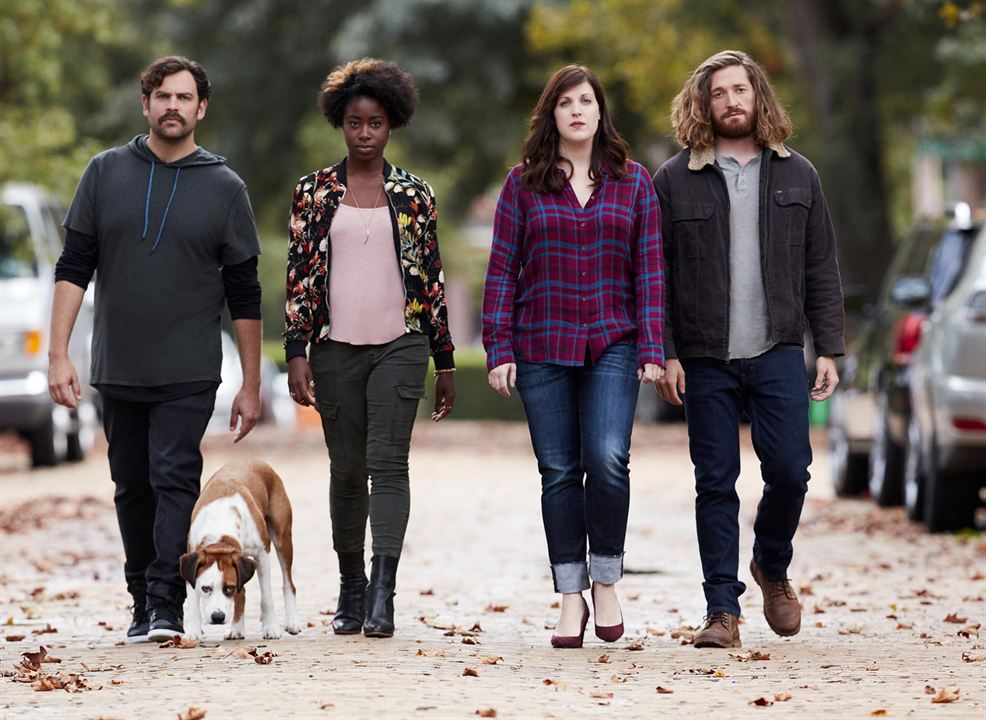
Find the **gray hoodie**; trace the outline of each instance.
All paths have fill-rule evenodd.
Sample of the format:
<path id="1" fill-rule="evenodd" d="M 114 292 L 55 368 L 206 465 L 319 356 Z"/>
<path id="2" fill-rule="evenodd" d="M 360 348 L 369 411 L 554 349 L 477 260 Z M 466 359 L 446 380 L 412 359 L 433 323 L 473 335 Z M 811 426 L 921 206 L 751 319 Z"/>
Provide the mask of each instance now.
<path id="1" fill-rule="evenodd" d="M 225 165 L 225 159 L 200 149 L 173 163 L 164 163 L 147 148 L 147 135 L 136 136 L 128 145 L 113 148 L 95 156 L 86 168 L 65 219 L 65 227 L 96 238 L 98 247 L 91 383 L 149 387 L 199 381 L 220 382 L 221 351 L 220 322 L 225 299 L 220 267 L 239 263 L 261 252 L 245 183 Z"/>

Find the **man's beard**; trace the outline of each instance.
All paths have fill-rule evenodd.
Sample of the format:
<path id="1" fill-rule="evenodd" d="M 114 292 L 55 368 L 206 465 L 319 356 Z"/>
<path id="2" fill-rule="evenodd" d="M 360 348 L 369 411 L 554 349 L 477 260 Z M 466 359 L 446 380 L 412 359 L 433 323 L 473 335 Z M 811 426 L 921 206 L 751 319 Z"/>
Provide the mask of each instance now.
<path id="1" fill-rule="evenodd" d="M 744 121 L 739 123 L 734 122 L 730 122 L 735 115 L 729 118 L 724 118 L 721 120 L 717 117 L 713 117 L 713 127 L 716 135 L 728 139 L 740 139 L 745 138 L 753 134 L 755 127 L 754 121 L 751 115 L 744 112 L 742 116 Z"/>

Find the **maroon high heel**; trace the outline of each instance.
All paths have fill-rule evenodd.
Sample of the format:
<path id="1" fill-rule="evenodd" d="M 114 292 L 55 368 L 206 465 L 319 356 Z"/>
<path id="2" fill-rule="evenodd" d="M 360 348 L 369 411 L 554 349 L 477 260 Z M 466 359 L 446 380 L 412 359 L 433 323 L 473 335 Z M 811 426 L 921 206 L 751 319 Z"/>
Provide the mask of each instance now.
<path id="1" fill-rule="evenodd" d="M 554 648 L 577 649 L 583 647 L 584 635 L 590 615 L 588 605 L 583 597 L 584 611 L 580 633 L 574 636 L 566 636 L 552 635 L 551 640 L 551 644 Z"/>
<path id="2" fill-rule="evenodd" d="M 621 620 L 619 624 L 611 626 L 604 627 L 594 623 L 595 635 L 600 639 L 606 642 L 614 642 L 620 639 L 624 633 L 624 624 L 622 618 L 622 610 L 621 613 Z M 595 585 L 593 584 L 591 591 L 594 606 L 595 606 L 594 593 L 594 589 Z"/>

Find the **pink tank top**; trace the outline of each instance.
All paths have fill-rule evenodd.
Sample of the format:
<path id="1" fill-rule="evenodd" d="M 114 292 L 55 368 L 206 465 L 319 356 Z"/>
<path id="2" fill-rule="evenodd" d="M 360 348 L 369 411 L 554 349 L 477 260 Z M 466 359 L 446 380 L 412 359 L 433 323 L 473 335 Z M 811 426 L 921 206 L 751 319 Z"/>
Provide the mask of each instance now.
<path id="1" fill-rule="evenodd" d="M 331 242 L 331 262 L 328 287 L 330 339 L 354 345 L 376 345 L 390 342 L 407 332 L 404 320 L 405 289 L 393 237 L 392 225 L 388 206 L 369 209 L 360 209 L 340 203 L 333 218 L 330 230 Z"/>

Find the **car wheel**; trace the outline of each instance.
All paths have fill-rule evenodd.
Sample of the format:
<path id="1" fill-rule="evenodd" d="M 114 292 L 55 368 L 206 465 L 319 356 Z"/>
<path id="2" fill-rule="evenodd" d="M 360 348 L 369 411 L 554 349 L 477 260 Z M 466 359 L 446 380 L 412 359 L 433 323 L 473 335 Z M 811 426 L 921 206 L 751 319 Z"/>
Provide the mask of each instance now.
<path id="1" fill-rule="evenodd" d="M 59 457 L 58 449 L 56 445 L 56 431 L 53 416 L 49 413 L 41 426 L 27 433 L 26 438 L 30 446 L 32 467 L 51 467 L 57 464 Z"/>
<path id="2" fill-rule="evenodd" d="M 855 497 L 862 493 L 867 487 L 867 455 L 850 453 L 848 441 L 843 430 L 834 426 L 829 433 L 829 445 L 830 467 L 835 494 L 839 497 Z"/>
<path id="3" fill-rule="evenodd" d="M 921 439 L 917 420 L 913 415 L 908 422 L 908 443 L 905 454 L 904 467 L 904 503 L 907 515 L 912 520 L 920 522 L 924 519 L 924 503 L 925 481 L 922 463 Z"/>
<path id="4" fill-rule="evenodd" d="M 938 466 L 938 452 L 936 439 L 932 438 L 930 450 L 924 464 L 925 480 L 925 509 L 924 518 L 930 532 L 944 532 L 953 531 L 972 526 L 978 499 L 978 484 L 975 479 L 952 473 L 942 472 Z"/>
<path id="5" fill-rule="evenodd" d="M 870 494 L 878 505 L 884 507 L 900 505 L 903 500 L 902 478 L 903 472 L 903 449 L 891 440 L 887 425 L 887 406 L 888 400 L 885 393 L 881 393 L 877 411 L 877 418 L 873 443 L 869 456 L 869 472 L 868 485 Z"/>
<path id="6" fill-rule="evenodd" d="M 93 447 L 95 440 L 96 409 L 91 403 L 82 403 L 76 411 L 72 411 L 71 418 L 74 430 L 68 433 L 66 437 L 66 446 L 65 459 L 70 462 L 82 461 Z"/>

